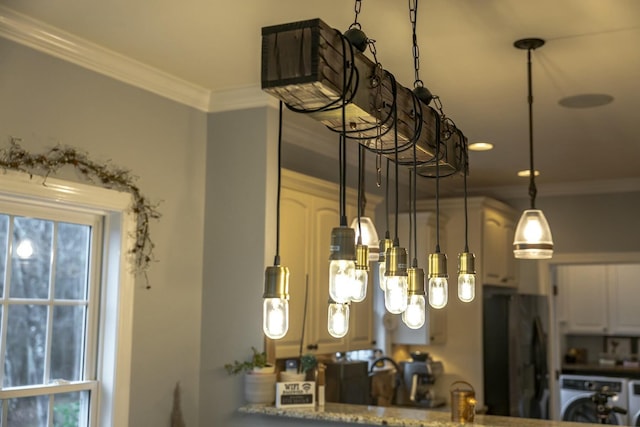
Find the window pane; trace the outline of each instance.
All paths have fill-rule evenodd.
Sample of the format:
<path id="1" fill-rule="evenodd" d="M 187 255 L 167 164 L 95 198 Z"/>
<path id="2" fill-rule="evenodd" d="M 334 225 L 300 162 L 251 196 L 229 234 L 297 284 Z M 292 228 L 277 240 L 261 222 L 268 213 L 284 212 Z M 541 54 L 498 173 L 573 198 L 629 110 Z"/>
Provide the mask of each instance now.
<path id="1" fill-rule="evenodd" d="M 12 249 L 12 267 L 10 296 L 14 298 L 48 298 L 51 259 L 53 226 L 52 222 L 39 219 L 20 217 L 14 217 L 14 223 Z"/>
<path id="2" fill-rule="evenodd" d="M 55 295 L 55 299 L 66 299 L 83 300 L 86 298 L 87 281 L 87 266 L 89 255 L 89 243 L 90 227 L 85 225 L 64 223 L 59 223 L 56 246 Z"/>
<path id="3" fill-rule="evenodd" d="M 51 380 L 63 379 L 68 381 L 83 380 L 83 363 L 85 324 L 86 326 L 85 315 L 86 311 L 84 306 L 54 306 L 51 357 L 51 371 L 50 376 Z"/>
<path id="4" fill-rule="evenodd" d="M 0 297 L 4 296 L 5 282 L 6 265 L 6 261 L 8 238 L 8 231 L 9 217 L 6 215 L 0 215 Z"/>
<path id="5" fill-rule="evenodd" d="M 8 399 L 7 422 L 7 426 L 24 427 L 46 427 L 48 418 L 49 396 L 40 396 Z"/>
<path id="6" fill-rule="evenodd" d="M 64 393 L 54 395 L 54 400 L 53 427 L 82 427 L 88 424 L 89 391 L 82 391 L 84 392 Z"/>
<path id="7" fill-rule="evenodd" d="M 35 305 L 13 305 L 8 307 L 7 312 L 8 316 L 6 344 L 5 373 L 3 383 L 4 387 L 20 386 L 42 384 L 44 380 L 44 364 L 46 337 L 47 313 L 47 307 Z"/>

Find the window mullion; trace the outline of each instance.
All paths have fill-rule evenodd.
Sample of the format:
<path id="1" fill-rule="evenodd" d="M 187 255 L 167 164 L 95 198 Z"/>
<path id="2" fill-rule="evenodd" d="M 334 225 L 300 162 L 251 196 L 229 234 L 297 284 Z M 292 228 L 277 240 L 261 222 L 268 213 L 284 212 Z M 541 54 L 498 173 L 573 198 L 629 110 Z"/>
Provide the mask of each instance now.
<path id="1" fill-rule="evenodd" d="M 10 285 L 12 272 L 11 251 L 13 244 L 13 238 L 14 216 L 10 214 L 9 219 L 7 245 L 5 264 L 5 278 L 2 303 L 2 312 L 0 330 L 1 334 L 0 341 L 0 348 L 6 349 L 7 341 L 8 308 L 8 302 L 10 294 Z M 0 351 L 0 389 L 3 387 L 5 374 L 5 357 L 6 351 Z M 6 426 L 6 423 L 1 424 Z"/>
<path id="2" fill-rule="evenodd" d="M 54 305 L 55 281 L 55 270 L 57 254 L 56 245 L 58 229 L 58 223 L 56 220 L 53 225 L 51 248 L 49 286 L 49 292 L 48 299 L 46 336 L 44 376 L 43 381 L 44 384 L 48 384 L 51 380 L 50 375 L 51 363 L 53 320 L 55 303 Z"/>

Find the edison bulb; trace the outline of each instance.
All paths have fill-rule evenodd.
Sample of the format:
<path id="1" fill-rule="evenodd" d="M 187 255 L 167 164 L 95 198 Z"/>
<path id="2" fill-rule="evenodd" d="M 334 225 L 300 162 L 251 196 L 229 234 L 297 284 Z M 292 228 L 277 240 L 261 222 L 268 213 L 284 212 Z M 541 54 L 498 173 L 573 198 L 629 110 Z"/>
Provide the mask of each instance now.
<path id="1" fill-rule="evenodd" d="M 368 274 L 367 270 L 357 269 L 355 271 L 354 280 L 352 284 L 351 298 L 350 298 L 352 302 L 362 302 L 366 298 L 368 281 Z"/>
<path id="2" fill-rule="evenodd" d="M 386 285 L 386 279 L 387 279 L 385 275 L 386 271 L 386 263 L 384 260 L 381 262 L 379 262 L 379 272 L 378 276 L 379 282 L 379 286 L 382 291 L 385 291 Z"/>
<path id="3" fill-rule="evenodd" d="M 272 339 L 279 339 L 284 337 L 288 331 L 289 323 L 289 304 L 287 300 L 282 298 L 265 298 L 263 304 L 263 330 L 266 336 Z"/>
<path id="4" fill-rule="evenodd" d="M 448 301 L 448 281 L 446 277 L 434 277 L 429 279 L 429 303 L 432 307 L 437 309 L 445 307 Z"/>
<path id="5" fill-rule="evenodd" d="M 353 290 L 355 278 L 355 261 L 343 260 L 330 260 L 329 285 L 329 291 L 331 299 L 337 303 L 346 303 L 350 301 L 353 294 Z"/>
<path id="6" fill-rule="evenodd" d="M 425 299 L 424 295 L 413 295 L 409 297 L 408 304 L 406 310 L 402 314 L 402 320 L 407 326 L 412 329 L 418 329 L 424 325 L 426 316 L 426 306 Z"/>
<path id="7" fill-rule="evenodd" d="M 470 302 L 474 300 L 475 296 L 475 274 L 459 274 L 458 279 L 458 298 L 463 302 Z"/>
<path id="8" fill-rule="evenodd" d="M 389 276 L 386 278 L 385 295 L 385 307 L 391 314 L 400 314 L 406 310 L 408 302 L 408 291 L 407 276 Z"/>
<path id="9" fill-rule="evenodd" d="M 330 303 L 328 309 L 328 331 L 331 336 L 335 338 L 342 338 L 347 334 L 349 327 L 349 304 L 334 303 Z"/>

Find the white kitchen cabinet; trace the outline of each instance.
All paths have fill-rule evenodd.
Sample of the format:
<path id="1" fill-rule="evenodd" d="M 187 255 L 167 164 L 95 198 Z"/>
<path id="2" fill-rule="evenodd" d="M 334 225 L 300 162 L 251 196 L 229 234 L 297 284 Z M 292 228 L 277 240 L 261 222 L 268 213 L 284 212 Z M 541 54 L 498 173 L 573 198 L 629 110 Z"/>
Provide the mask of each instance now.
<path id="1" fill-rule="evenodd" d="M 634 297 L 640 284 L 640 264 L 584 264 L 559 266 L 557 277 L 558 294 L 557 298 L 558 316 L 563 332 L 570 334 L 614 335 L 640 335 L 640 312 L 637 301 Z"/>
<path id="2" fill-rule="evenodd" d="M 516 261 L 513 252 L 513 242 L 515 230 L 513 217 L 511 213 L 488 207 L 482 209 L 483 222 L 482 229 L 482 252 L 483 256 L 482 263 L 482 283 L 486 285 L 493 285 L 514 287 L 517 286 Z"/>
<path id="3" fill-rule="evenodd" d="M 339 225 L 339 189 L 337 185 L 289 171 L 283 171 L 281 199 L 281 239 L 280 244 L 281 264 L 288 267 L 290 271 L 290 327 L 286 336 L 275 342 L 276 358 L 297 357 L 301 351 L 300 342 L 303 335 L 302 323 L 306 321 L 301 352 L 322 354 L 368 348 L 372 347 L 373 334 L 371 284 L 365 301 L 351 304 L 350 330 L 346 337 L 339 339 L 330 336 L 327 330 L 328 286 L 328 278 L 331 230 Z M 350 221 L 357 212 L 357 199 L 355 191 L 347 191 L 347 216 Z M 307 277 L 309 285 L 306 312 L 304 303 Z M 369 203 L 367 214 L 374 209 L 370 202 L 376 197 L 366 196 Z"/>

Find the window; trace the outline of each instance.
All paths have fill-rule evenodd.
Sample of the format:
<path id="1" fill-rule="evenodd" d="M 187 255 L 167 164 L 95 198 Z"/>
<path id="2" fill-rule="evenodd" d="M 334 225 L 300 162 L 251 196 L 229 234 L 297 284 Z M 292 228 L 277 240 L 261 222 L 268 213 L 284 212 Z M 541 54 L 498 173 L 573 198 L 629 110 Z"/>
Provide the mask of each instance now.
<path id="1" fill-rule="evenodd" d="M 48 180 L 46 187 L 36 180 L 28 181 L 20 174 L 10 174 L 17 181 L 0 185 L 0 426 L 70 427 L 126 426 L 128 422 L 129 372 L 130 361 L 132 278 L 126 257 L 132 220 L 126 213 L 130 200 L 127 195 L 99 188 Z"/>

